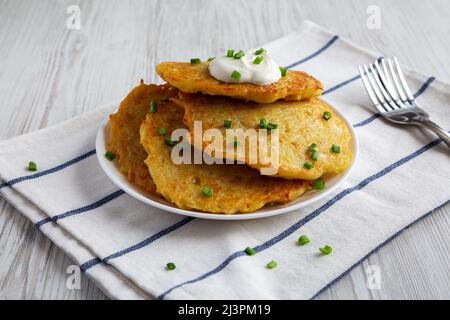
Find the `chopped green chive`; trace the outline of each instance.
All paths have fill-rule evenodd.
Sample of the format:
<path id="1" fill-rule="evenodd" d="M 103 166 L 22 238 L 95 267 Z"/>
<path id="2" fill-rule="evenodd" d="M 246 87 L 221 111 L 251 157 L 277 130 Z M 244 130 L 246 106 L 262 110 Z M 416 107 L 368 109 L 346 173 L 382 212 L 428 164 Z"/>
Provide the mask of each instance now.
<path id="1" fill-rule="evenodd" d="M 157 112 L 157 103 L 155 99 L 152 99 L 150 103 L 150 112 L 153 113 Z"/>
<path id="2" fill-rule="evenodd" d="M 173 146 L 178 143 L 178 141 L 172 140 L 170 139 L 172 138 L 167 138 L 164 140 L 166 145 L 171 146 Z"/>
<path id="3" fill-rule="evenodd" d="M 30 161 L 28 165 L 28 170 L 31 171 L 37 171 L 37 164 L 35 162 L 31 161 Z"/>
<path id="4" fill-rule="evenodd" d="M 331 151 L 334 153 L 340 153 L 340 146 L 333 144 L 331 147 Z"/>
<path id="5" fill-rule="evenodd" d="M 241 76 L 241 74 L 237 71 L 233 71 L 231 75 L 231 78 L 237 81 L 239 81 L 239 80 Z"/>
<path id="6" fill-rule="evenodd" d="M 263 48 L 259 48 L 261 49 L 256 50 L 254 54 L 257 55 L 259 55 L 265 52 L 265 49 Z"/>
<path id="7" fill-rule="evenodd" d="M 250 247 L 248 247 L 244 250 L 247 255 L 252 256 L 256 254 L 256 251 Z"/>
<path id="8" fill-rule="evenodd" d="M 314 166 L 312 163 L 307 161 L 308 162 L 305 162 L 303 166 L 307 169 L 308 169 L 308 170 L 313 168 Z"/>
<path id="9" fill-rule="evenodd" d="M 116 158 L 116 155 L 111 151 L 107 151 L 104 156 L 109 160 L 112 161 Z"/>
<path id="10" fill-rule="evenodd" d="M 225 56 L 229 57 L 233 57 L 234 55 L 234 50 L 230 49 L 227 50 L 227 55 Z"/>
<path id="11" fill-rule="evenodd" d="M 273 260 L 269 262 L 266 266 L 268 269 L 272 269 L 276 267 L 278 265 L 276 261 Z"/>
<path id="12" fill-rule="evenodd" d="M 299 237 L 298 242 L 300 246 L 303 246 L 310 242 L 310 239 L 305 235 L 303 235 Z"/>
<path id="13" fill-rule="evenodd" d="M 325 189 L 325 182 L 322 178 L 318 178 L 320 179 L 315 180 L 313 184 L 314 189 L 319 190 L 321 190 Z"/>
<path id="14" fill-rule="evenodd" d="M 193 58 L 191 59 L 190 60 L 191 64 L 199 64 L 201 63 L 201 59 L 199 58 Z"/>
<path id="15" fill-rule="evenodd" d="M 232 122 L 231 120 L 224 120 L 224 127 L 227 128 L 231 128 Z"/>
<path id="16" fill-rule="evenodd" d="M 285 67 L 279 67 L 282 77 L 286 76 L 287 71 Z"/>
<path id="17" fill-rule="evenodd" d="M 319 249 L 323 255 L 327 255 L 331 253 L 333 251 L 332 247 L 328 246 L 330 245 L 325 245 L 324 247 L 320 248 Z"/>
<path id="18" fill-rule="evenodd" d="M 158 133 L 161 135 L 163 135 L 167 132 L 165 128 L 162 127 L 158 129 Z"/>
<path id="19" fill-rule="evenodd" d="M 267 124 L 267 120 L 265 118 L 261 118 L 259 124 L 259 128 L 264 129 L 266 128 Z"/>
<path id="20" fill-rule="evenodd" d="M 205 195 L 207 197 L 212 197 L 213 193 L 213 189 L 209 187 L 205 186 L 206 187 L 203 187 L 202 191 L 203 195 Z"/>
<path id="21" fill-rule="evenodd" d="M 331 112 L 327 111 L 326 110 L 323 114 L 323 119 L 327 121 L 331 118 Z"/>
<path id="22" fill-rule="evenodd" d="M 318 160 L 319 158 L 320 153 L 316 150 L 313 150 L 311 154 L 311 158 L 314 160 Z"/>
<path id="23" fill-rule="evenodd" d="M 266 127 L 267 129 L 267 130 L 271 131 L 278 128 L 278 125 L 277 124 L 269 123 L 268 123 Z"/>
<path id="24" fill-rule="evenodd" d="M 215 58 L 216 57 L 210 57 L 206 60 L 209 62 L 213 61 Z"/>
<path id="25" fill-rule="evenodd" d="M 233 55 L 234 59 L 239 59 L 243 57 L 244 55 L 245 57 L 245 55 L 244 51 L 241 50 L 235 54 L 234 53 L 234 57 Z"/>
<path id="26" fill-rule="evenodd" d="M 308 148 L 307 150 L 311 153 L 311 158 L 314 160 L 318 160 L 318 159 L 320 155 L 320 154 L 317 150 L 317 145 L 314 143 L 312 143 Z"/>
<path id="27" fill-rule="evenodd" d="M 308 151 L 311 152 L 315 150 L 316 150 L 317 146 L 315 143 L 313 143 L 308 147 Z"/>
<path id="28" fill-rule="evenodd" d="M 172 262 L 168 262 L 170 263 L 167 263 L 166 268 L 168 270 L 172 270 L 176 269 L 176 265 Z"/>
<path id="29" fill-rule="evenodd" d="M 259 65 L 263 60 L 263 56 L 258 56 L 253 60 L 253 64 L 255 64 Z"/>

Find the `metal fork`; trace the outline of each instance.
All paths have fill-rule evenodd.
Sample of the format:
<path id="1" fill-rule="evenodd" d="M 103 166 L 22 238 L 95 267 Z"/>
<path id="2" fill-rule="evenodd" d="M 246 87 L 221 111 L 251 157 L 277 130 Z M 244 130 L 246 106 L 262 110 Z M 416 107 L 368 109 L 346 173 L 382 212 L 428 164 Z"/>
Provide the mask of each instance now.
<path id="1" fill-rule="evenodd" d="M 372 64 L 368 65 L 359 66 L 359 71 L 366 90 L 370 98 L 382 116 L 388 120 L 400 124 L 410 124 L 422 126 L 432 131 L 437 135 L 450 147 L 450 134 L 438 125 L 429 119 L 429 115 L 426 111 L 419 107 L 407 84 L 404 76 L 396 57 L 392 58 L 381 58 L 377 60 Z"/>

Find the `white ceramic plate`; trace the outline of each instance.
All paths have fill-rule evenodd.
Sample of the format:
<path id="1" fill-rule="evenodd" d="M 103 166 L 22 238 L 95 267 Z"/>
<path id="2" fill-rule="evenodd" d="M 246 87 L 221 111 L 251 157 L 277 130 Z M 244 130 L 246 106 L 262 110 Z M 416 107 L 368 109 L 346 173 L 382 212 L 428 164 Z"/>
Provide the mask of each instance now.
<path id="1" fill-rule="evenodd" d="M 222 214 L 217 214 L 181 209 L 175 205 L 164 199 L 146 193 L 138 187 L 133 185 L 128 181 L 126 176 L 120 173 L 119 168 L 116 161 L 109 161 L 104 156 L 106 149 L 106 143 L 110 130 L 108 117 L 103 121 L 98 131 L 96 139 L 96 154 L 101 167 L 109 178 L 120 188 L 134 198 L 154 207 L 170 212 L 186 216 L 190 216 L 198 218 L 221 220 L 241 220 L 263 218 L 283 214 L 301 208 L 305 207 L 319 200 L 335 190 L 348 176 L 352 170 L 357 160 L 359 151 L 358 139 L 352 126 L 347 119 L 337 108 L 333 110 L 343 118 L 350 130 L 353 140 L 352 150 L 354 157 L 351 165 L 345 172 L 334 175 L 326 175 L 323 177 L 326 183 L 327 188 L 322 191 L 310 191 L 306 193 L 299 198 L 286 204 L 266 206 L 252 213 L 234 214 L 230 215 Z"/>

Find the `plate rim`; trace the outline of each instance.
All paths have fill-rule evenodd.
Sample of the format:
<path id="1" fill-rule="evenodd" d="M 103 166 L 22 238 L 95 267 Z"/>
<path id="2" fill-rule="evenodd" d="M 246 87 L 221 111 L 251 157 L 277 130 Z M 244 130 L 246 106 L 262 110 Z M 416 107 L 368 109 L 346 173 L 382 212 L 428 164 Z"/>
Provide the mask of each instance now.
<path id="1" fill-rule="evenodd" d="M 181 209 L 158 202 L 139 193 L 132 189 L 131 183 L 127 179 L 124 183 L 117 177 L 117 173 L 123 176 L 121 172 L 118 171 L 114 173 L 110 168 L 110 161 L 103 156 L 106 151 L 106 142 L 105 129 L 109 124 L 109 113 L 102 121 L 97 131 L 95 144 L 97 159 L 103 171 L 110 180 L 119 188 L 132 197 L 146 204 L 168 212 L 180 215 L 203 219 L 216 220 L 245 220 L 265 218 L 283 214 L 306 207 L 316 202 L 330 194 L 340 186 L 348 177 L 353 170 L 359 157 L 359 139 L 354 128 L 349 121 L 337 107 L 330 106 L 344 121 L 348 127 L 353 140 L 353 157 L 352 162 L 345 172 L 341 173 L 336 182 L 330 187 L 318 193 L 309 199 L 293 204 L 288 203 L 283 207 L 261 212 L 240 213 L 232 214 L 211 213 Z M 118 111 L 117 107 L 114 112 Z"/>

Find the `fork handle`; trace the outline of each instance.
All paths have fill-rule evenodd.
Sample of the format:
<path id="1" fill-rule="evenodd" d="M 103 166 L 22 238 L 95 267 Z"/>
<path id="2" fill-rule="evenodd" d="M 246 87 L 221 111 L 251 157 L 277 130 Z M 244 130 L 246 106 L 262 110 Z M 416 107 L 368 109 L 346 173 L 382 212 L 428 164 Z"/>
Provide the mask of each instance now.
<path id="1" fill-rule="evenodd" d="M 420 122 L 423 126 L 432 131 L 437 135 L 445 142 L 449 148 L 450 146 L 450 134 L 447 132 L 441 127 L 432 121 L 428 119 L 427 119 Z"/>

